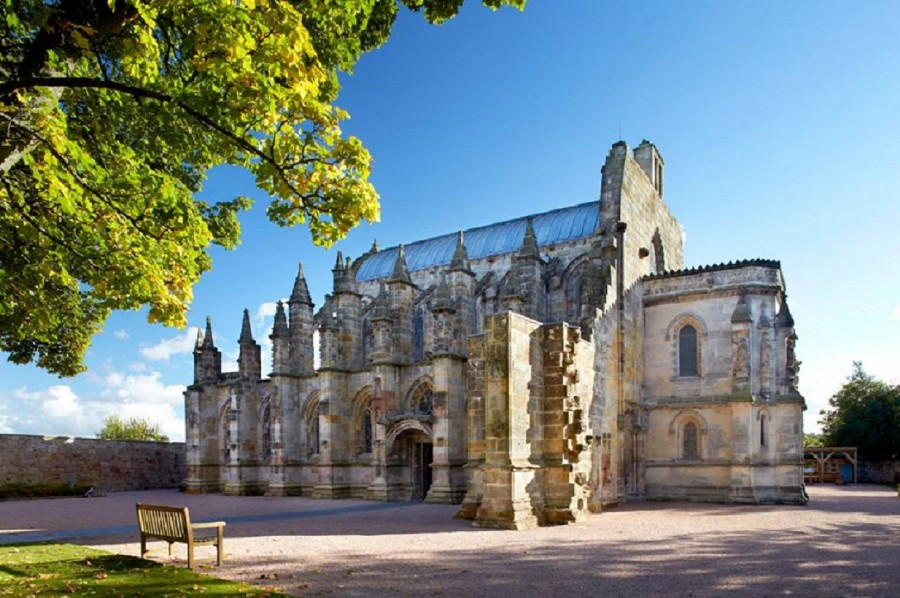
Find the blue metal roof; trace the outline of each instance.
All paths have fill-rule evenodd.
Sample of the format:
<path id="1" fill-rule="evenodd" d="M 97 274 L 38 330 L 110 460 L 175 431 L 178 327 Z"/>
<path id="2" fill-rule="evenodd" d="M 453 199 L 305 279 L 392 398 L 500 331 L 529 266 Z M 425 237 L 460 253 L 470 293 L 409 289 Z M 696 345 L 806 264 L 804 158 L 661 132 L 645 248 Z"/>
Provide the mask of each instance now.
<path id="1" fill-rule="evenodd" d="M 597 228 L 599 219 L 599 202 L 595 201 L 530 216 L 533 220 L 533 225 L 539 247 L 592 236 Z M 516 219 L 475 228 L 464 231 L 464 242 L 470 260 L 517 251 L 522 245 L 528 216 Z M 456 246 L 457 232 L 404 245 L 408 270 L 414 271 L 450 263 Z M 358 269 L 356 279 L 361 282 L 386 277 L 392 273 L 399 247 L 392 247 L 381 251 L 367 258 Z"/>

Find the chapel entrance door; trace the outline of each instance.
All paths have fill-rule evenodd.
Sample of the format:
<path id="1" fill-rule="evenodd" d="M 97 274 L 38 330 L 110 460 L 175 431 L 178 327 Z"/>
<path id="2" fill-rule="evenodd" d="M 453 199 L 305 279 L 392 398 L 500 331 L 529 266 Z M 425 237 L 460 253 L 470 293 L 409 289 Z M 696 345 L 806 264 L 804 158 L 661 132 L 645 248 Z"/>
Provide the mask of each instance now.
<path id="1" fill-rule="evenodd" d="M 393 443 L 389 460 L 389 477 L 394 479 L 389 480 L 389 484 L 397 488 L 398 492 L 395 499 L 419 501 L 424 500 L 430 488 L 432 480 L 433 445 L 431 437 L 419 429 L 411 429 L 401 433 Z"/>
<path id="2" fill-rule="evenodd" d="M 424 500 L 430 488 L 432 481 L 432 470 L 431 466 L 433 459 L 433 446 L 430 441 L 414 443 L 412 464 L 413 466 L 412 477 L 414 481 L 414 487 L 413 500 Z"/>

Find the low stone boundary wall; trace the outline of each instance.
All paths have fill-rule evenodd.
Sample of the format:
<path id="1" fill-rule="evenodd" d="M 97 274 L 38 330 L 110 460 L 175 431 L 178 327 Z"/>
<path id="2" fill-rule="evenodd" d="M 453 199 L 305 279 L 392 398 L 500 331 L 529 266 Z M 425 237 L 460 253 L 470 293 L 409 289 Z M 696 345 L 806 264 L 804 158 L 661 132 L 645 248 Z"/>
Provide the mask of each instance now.
<path id="1" fill-rule="evenodd" d="M 178 487 L 185 478 L 185 444 L 181 443 L 126 441 L 112 441 L 82 438 L 0 434 L 0 484 L 61 484 L 94 486 L 98 491 L 117 491 L 173 488 Z"/>
<path id="2" fill-rule="evenodd" d="M 866 483 L 876 483 L 885 484 L 900 483 L 900 461 L 871 462 L 860 459 L 858 467 L 858 481 Z"/>

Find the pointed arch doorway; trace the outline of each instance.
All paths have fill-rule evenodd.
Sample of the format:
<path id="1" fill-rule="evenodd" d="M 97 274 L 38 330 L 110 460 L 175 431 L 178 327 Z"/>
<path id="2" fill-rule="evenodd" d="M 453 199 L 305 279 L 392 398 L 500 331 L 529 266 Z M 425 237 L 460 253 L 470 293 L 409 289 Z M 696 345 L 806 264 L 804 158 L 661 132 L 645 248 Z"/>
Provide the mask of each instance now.
<path id="1" fill-rule="evenodd" d="M 431 486 L 432 478 L 433 448 L 433 435 L 430 423 L 414 419 L 406 419 L 393 424 L 387 432 L 386 445 L 387 484 L 391 491 L 391 500 L 406 501 L 419 501 L 424 500 Z"/>

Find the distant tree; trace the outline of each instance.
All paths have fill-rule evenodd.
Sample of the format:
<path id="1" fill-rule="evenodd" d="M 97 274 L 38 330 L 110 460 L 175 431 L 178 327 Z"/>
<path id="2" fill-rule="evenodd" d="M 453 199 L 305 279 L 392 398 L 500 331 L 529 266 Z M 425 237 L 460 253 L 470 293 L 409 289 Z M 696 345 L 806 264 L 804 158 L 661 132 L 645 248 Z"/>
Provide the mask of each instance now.
<path id="1" fill-rule="evenodd" d="M 107 440 L 146 441 L 168 442 L 170 438 L 162 433 L 160 425 L 145 418 L 132 417 L 126 420 L 115 415 L 107 416 L 102 429 L 97 434 L 97 438 Z"/>
<path id="2" fill-rule="evenodd" d="M 864 372 L 861 362 L 854 362 L 852 373 L 839 392 L 829 399 L 830 409 L 821 411 L 822 439 L 825 444 L 831 446 L 854 446 L 858 448 L 860 456 L 871 461 L 893 460 L 900 458 L 900 387 L 894 387 Z"/>
<path id="3" fill-rule="evenodd" d="M 83 355 L 112 310 L 148 308 L 148 320 L 183 328 L 194 285 L 211 266 L 210 244 L 233 248 L 239 243 L 238 212 L 251 206 L 247 197 L 222 197 L 208 203 L 194 199 L 209 169 L 224 164 L 244 167 L 254 175 L 258 188 L 271 198 L 267 216 L 280 226 L 307 225 L 316 244 L 329 246 L 362 221 L 379 218 L 378 196 L 369 179 L 372 158 L 359 139 L 343 134 L 340 124 L 349 115 L 335 104 L 339 90 L 338 72 L 350 72 L 362 55 L 387 41 L 400 5 L 421 13 L 435 24 L 455 16 L 464 0 L 6 0 L 0 3 L 0 347 L 14 363 L 29 363 L 67 377 L 84 370 Z M 486 7 L 523 6 L 526 0 L 481 0 Z"/>
<path id="4" fill-rule="evenodd" d="M 803 447 L 813 447 L 822 446 L 822 439 L 821 434 L 811 433 L 805 433 L 803 436 Z"/>

